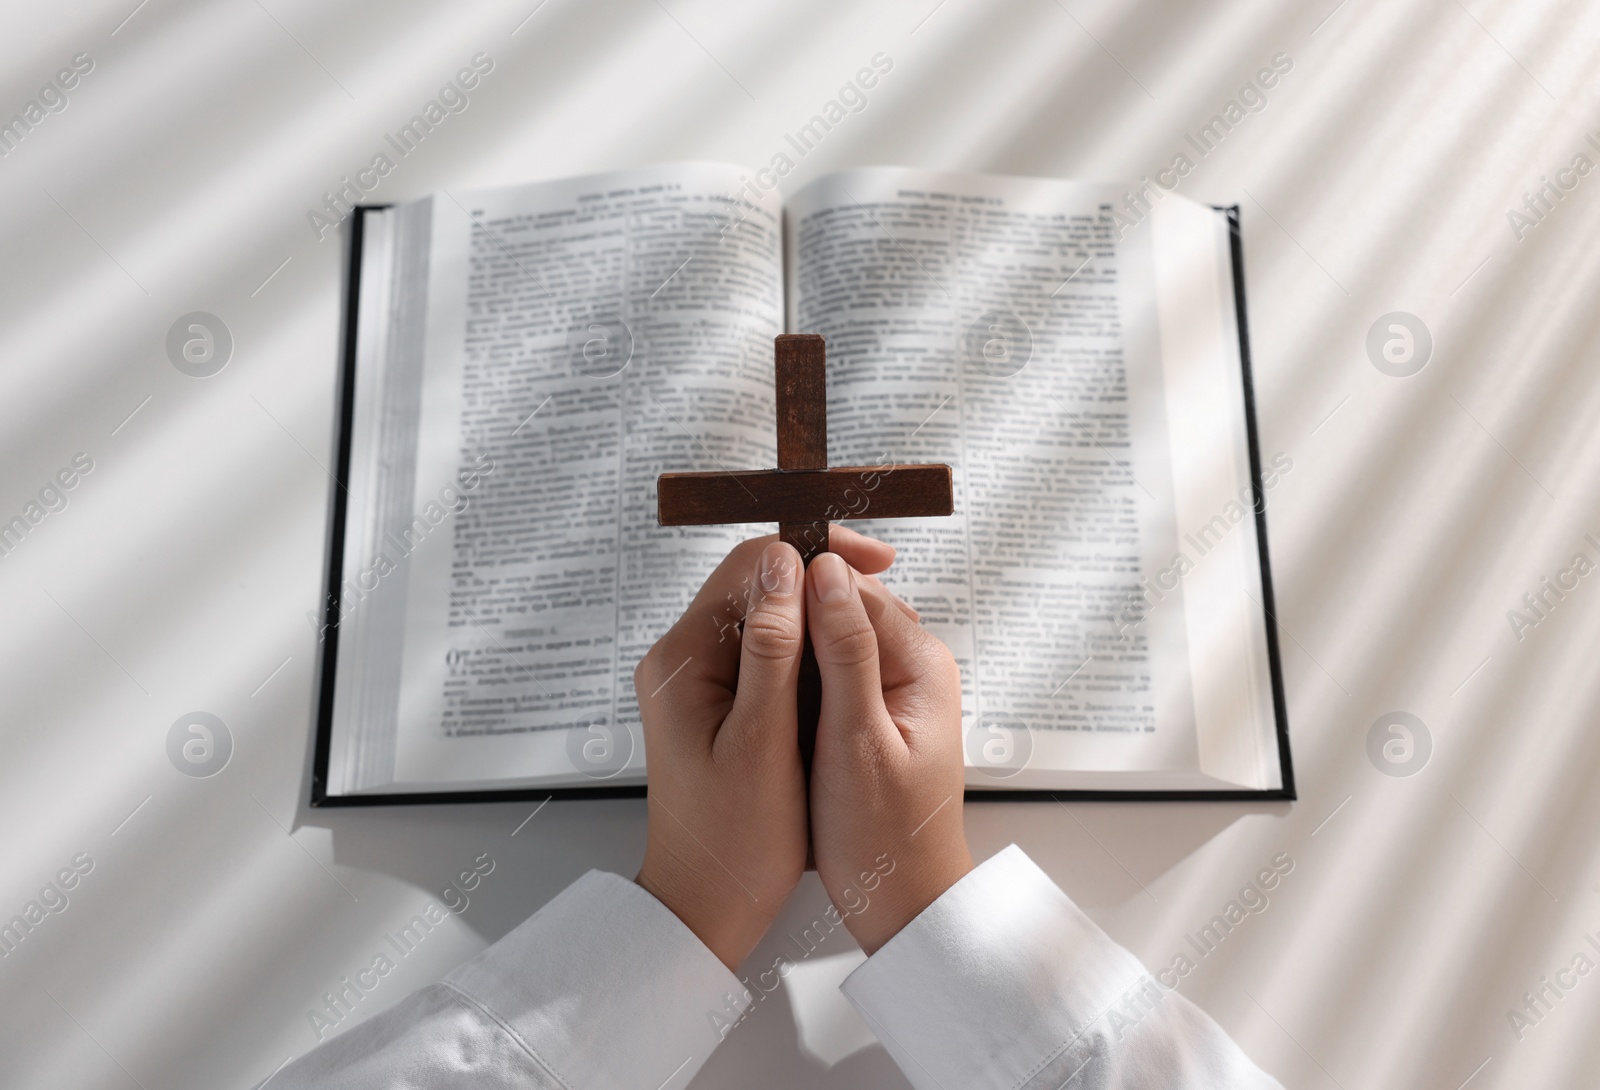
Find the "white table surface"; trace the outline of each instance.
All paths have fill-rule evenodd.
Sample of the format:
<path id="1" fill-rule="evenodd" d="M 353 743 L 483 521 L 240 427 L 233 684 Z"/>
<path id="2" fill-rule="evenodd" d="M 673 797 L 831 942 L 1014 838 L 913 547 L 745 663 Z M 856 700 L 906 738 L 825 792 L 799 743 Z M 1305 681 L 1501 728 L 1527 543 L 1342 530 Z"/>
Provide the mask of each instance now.
<path id="1" fill-rule="evenodd" d="M 498 865 L 464 910 L 366 998 L 363 1015 L 444 974 L 593 866 L 633 874 L 645 839 L 641 801 L 552 802 L 531 821 L 520 803 L 314 813 L 304 806 L 324 533 L 340 306 L 341 242 L 315 239 L 306 215 L 476 52 L 496 61 L 474 96 L 371 195 L 384 200 L 674 159 L 715 158 L 761 165 L 877 51 L 894 69 L 785 181 L 786 192 L 828 169 L 874 163 L 1071 177 L 1134 178 L 1155 171 L 1275 53 L 1288 53 L 1294 70 L 1182 183 L 1191 196 L 1243 205 L 1262 447 L 1293 458 L 1269 514 L 1300 802 L 1292 805 L 973 804 L 966 815 L 977 855 L 1017 841 L 1114 936 L 1158 969 L 1278 852 L 1296 863 L 1264 912 L 1250 917 L 1181 986 L 1289 1088 L 1590 1086 L 1600 1059 L 1600 973 L 1586 976 L 1518 1041 L 1506 1011 L 1600 934 L 1598 576 L 1585 578 L 1519 639 L 1506 614 L 1600 539 L 1596 357 L 1600 176 L 1588 175 L 1519 240 L 1506 211 L 1580 152 L 1600 121 L 1594 78 L 1600 8 L 1574 1 L 1211 3 L 1032 0 L 754 5 L 699 0 L 482 3 L 131 0 L 50 6 L 10 2 L 0 14 L 0 119 L 79 52 L 95 62 L 68 100 L 0 161 L 0 518 L 9 519 L 81 451 L 95 467 L 0 565 L 0 919 L 9 918 L 79 852 L 95 861 L 69 902 L 0 962 L 0 1086 L 246 1088 L 317 1042 L 305 1012 L 456 873 L 486 851 Z M 831 987 L 855 959 L 818 955 L 702 1071 L 699 1087 L 904 1085 Z M 208 780 L 181 776 L 165 752 L 170 724 L 195 709 L 219 716 L 235 744 L 229 765 Z M 167 329 L 192 310 L 217 314 L 232 332 L 233 358 L 212 378 L 188 378 L 167 360 Z M 1421 373 L 1395 379 L 1368 361 L 1367 329 L 1394 310 L 1425 321 L 1435 346 Z M 1368 728 L 1395 710 L 1421 718 L 1434 750 L 1417 775 L 1386 776 L 1367 755 Z M 824 894 L 809 878 L 766 943 L 816 914 Z"/>

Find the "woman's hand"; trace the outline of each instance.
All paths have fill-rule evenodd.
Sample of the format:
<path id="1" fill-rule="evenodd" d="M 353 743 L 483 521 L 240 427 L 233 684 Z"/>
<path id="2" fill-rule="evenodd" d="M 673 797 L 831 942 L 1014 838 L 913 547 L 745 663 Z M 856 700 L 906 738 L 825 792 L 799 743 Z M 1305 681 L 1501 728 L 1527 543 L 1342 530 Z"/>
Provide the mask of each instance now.
<path id="1" fill-rule="evenodd" d="M 686 613 L 650 650 L 634 673 L 645 739 L 649 786 L 648 842 L 637 882 L 675 913 L 725 965 L 734 970 L 759 940 L 801 876 L 808 853 L 807 790 L 797 744 L 796 686 L 805 630 L 805 574 L 796 551 L 773 535 L 740 543 L 711 575 Z M 894 558 L 892 547 L 835 525 L 829 546 L 861 571 L 883 572 Z"/>
<path id="2" fill-rule="evenodd" d="M 869 956 L 973 867 L 963 828 L 964 763 L 961 735 L 961 687 L 959 671 L 946 645 L 920 627 L 916 613 L 873 577 L 852 569 L 847 555 L 815 557 L 806 573 L 809 631 L 821 674 L 823 696 L 810 786 L 812 843 L 819 876 L 852 934 Z"/>

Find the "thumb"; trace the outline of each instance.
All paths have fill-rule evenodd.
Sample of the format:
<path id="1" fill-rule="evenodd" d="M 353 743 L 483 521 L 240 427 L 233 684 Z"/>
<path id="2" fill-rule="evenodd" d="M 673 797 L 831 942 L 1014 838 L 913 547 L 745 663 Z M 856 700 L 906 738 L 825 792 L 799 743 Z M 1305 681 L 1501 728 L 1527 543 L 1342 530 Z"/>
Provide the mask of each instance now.
<path id="1" fill-rule="evenodd" d="M 826 553 L 814 557 L 808 570 L 807 610 L 810 634 L 821 677 L 823 693 L 822 721 L 834 721 L 841 716 L 864 725 L 889 721 L 883 698 L 877 637 L 859 592 L 855 571 L 838 555 Z"/>
<path id="2" fill-rule="evenodd" d="M 796 691 L 804 634 L 803 597 L 800 586 L 803 570 L 799 554 L 793 547 L 780 541 L 768 544 L 759 556 L 750 589 L 741 638 L 739 671 L 732 711 L 726 722 L 736 727 L 743 724 L 759 730 L 764 743 L 786 738 L 792 747 L 796 733 Z"/>

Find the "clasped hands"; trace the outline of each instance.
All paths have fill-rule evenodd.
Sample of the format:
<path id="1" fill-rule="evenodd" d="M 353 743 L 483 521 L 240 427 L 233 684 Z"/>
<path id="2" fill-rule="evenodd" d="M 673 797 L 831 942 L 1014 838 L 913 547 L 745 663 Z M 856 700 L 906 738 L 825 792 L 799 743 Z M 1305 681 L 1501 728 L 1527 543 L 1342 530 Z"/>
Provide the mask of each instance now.
<path id="1" fill-rule="evenodd" d="M 685 613 L 640 662 L 634 675 L 645 738 L 649 780 L 647 849 L 637 881 L 676 915 L 729 969 L 736 969 L 758 942 L 801 877 L 810 850 L 820 878 L 835 906 L 850 907 L 858 889 L 874 890 L 861 909 L 844 914 L 844 923 L 869 956 L 973 867 L 962 825 L 963 774 L 960 673 L 948 648 L 920 626 L 917 613 L 875 578 L 893 563 L 893 547 L 834 525 L 829 548 L 803 569 L 797 551 L 772 536 L 742 542 L 713 572 Z M 796 689 L 805 632 L 809 631 L 824 692 L 810 779 L 804 775 L 797 742 Z"/>

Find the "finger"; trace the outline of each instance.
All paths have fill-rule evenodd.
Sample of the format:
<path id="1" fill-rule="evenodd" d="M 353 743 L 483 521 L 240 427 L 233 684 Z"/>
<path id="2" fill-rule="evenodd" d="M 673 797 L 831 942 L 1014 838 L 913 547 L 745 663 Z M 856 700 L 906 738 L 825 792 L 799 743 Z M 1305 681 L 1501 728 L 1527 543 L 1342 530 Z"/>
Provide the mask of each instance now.
<path id="1" fill-rule="evenodd" d="M 874 574 L 884 571 L 892 564 L 896 554 L 894 547 L 886 543 L 862 534 L 841 524 L 831 524 L 829 536 L 829 550 L 844 558 L 848 564 L 859 572 Z"/>
<path id="2" fill-rule="evenodd" d="M 853 570 L 836 554 L 824 554 L 814 558 L 807 571 L 807 618 L 822 685 L 821 723 L 834 725 L 835 729 L 846 723 L 868 730 L 883 729 L 895 734 L 883 700 L 877 638 L 864 606 Z"/>
<path id="3" fill-rule="evenodd" d="M 757 569 L 757 561 L 766 545 L 776 540 L 775 534 L 738 543 L 711 573 L 677 622 L 657 641 L 640 666 L 636 681 L 641 684 L 641 698 L 674 674 L 671 688 L 676 689 L 686 679 L 721 686 L 731 695 L 739 670 L 740 632 Z"/>
<path id="4" fill-rule="evenodd" d="M 893 604 L 914 621 L 920 622 L 920 613 L 885 584 L 876 575 L 861 575 L 860 577 L 863 583 L 872 585 L 882 589 L 889 597 Z"/>
<path id="5" fill-rule="evenodd" d="M 757 561 L 751 598 L 744 622 L 736 692 L 732 711 L 718 737 L 719 746 L 726 735 L 731 744 L 753 743 L 763 749 L 796 746 L 796 688 L 805 633 L 802 589 L 803 571 L 799 553 L 788 544 L 775 540 L 765 546 Z"/>
<path id="6" fill-rule="evenodd" d="M 860 580 L 864 607 L 877 635 L 883 698 L 892 720 L 913 754 L 925 743 L 936 745 L 941 743 L 941 724 L 950 723 L 959 731 L 961 690 L 960 672 L 947 646 L 903 612 L 889 590 L 864 577 Z"/>
<path id="7" fill-rule="evenodd" d="M 647 687 L 641 691 L 649 693 L 680 667 L 694 679 L 734 689 L 740 665 L 740 630 L 755 583 L 756 563 L 764 548 L 779 538 L 774 534 L 746 540 L 735 546 L 708 577 L 683 615 L 659 641 L 641 664 L 636 679 Z M 885 570 L 895 557 L 894 547 L 844 527 L 832 526 L 829 545 L 859 570 L 874 572 Z M 672 686 L 685 678 L 677 676 Z"/>
<path id="8" fill-rule="evenodd" d="M 779 539 L 776 534 L 746 540 L 736 545 L 707 579 L 671 633 L 691 653 L 697 645 L 709 655 L 713 649 L 705 643 L 707 634 L 723 653 L 718 661 L 730 674 L 738 662 L 737 644 L 738 630 L 754 587 L 755 562 L 766 546 Z M 878 572 L 885 570 L 894 559 L 895 551 L 892 546 L 841 526 L 832 526 L 830 532 L 830 547 L 859 571 Z"/>
<path id="9" fill-rule="evenodd" d="M 930 645 L 938 642 L 920 624 L 914 612 L 878 581 L 869 577 L 860 577 L 858 583 L 865 611 L 877 637 L 881 683 L 883 691 L 888 691 L 917 683 L 926 676 L 926 663 L 937 650 Z"/>

